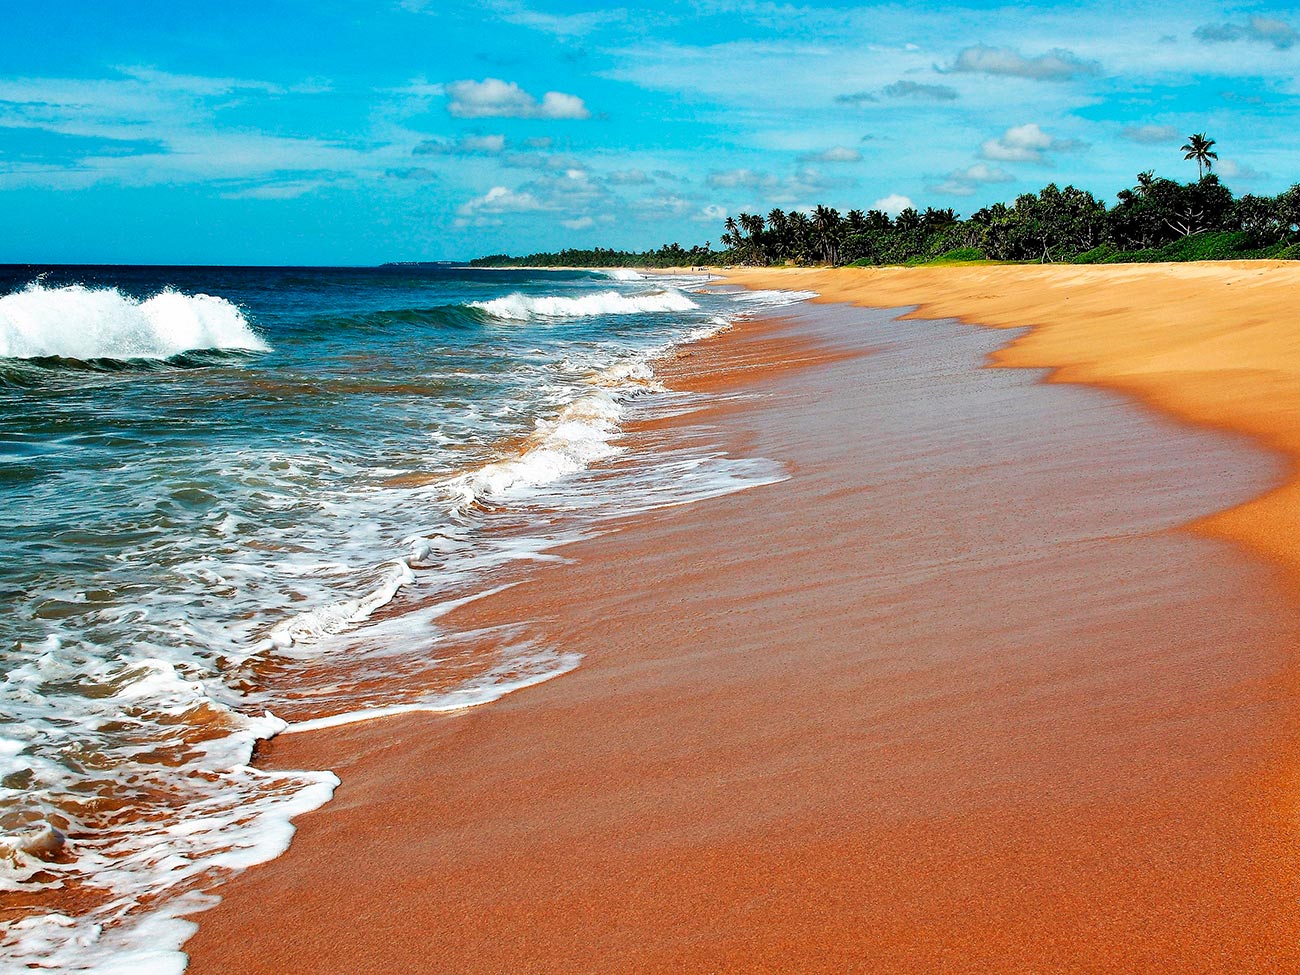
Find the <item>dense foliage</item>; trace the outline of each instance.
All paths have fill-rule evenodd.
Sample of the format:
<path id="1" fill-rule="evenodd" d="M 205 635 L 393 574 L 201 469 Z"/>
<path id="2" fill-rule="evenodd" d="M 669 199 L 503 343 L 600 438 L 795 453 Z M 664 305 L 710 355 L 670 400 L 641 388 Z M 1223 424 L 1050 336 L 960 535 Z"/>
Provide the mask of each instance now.
<path id="1" fill-rule="evenodd" d="M 1187 185 L 1143 173 L 1134 187 L 1123 190 L 1111 208 L 1084 190 L 1050 184 L 1039 191 L 981 209 L 963 221 L 950 209 L 906 209 L 894 217 L 877 210 L 841 213 L 819 205 L 810 215 L 773 210 L 765 217 L 743 213 L 727 221 L 724 261 L 747 264 L 916 264 L 938 260 L 1077 261 L 1083 263 L 1297 256 L 1300 232 L 1300 184 L 1275 197 L 1245 195 L 1236 199 L 1212 172 Z"/>
<path id="2" fill-rule="evenodd" d="M 707 245 L 685 249 L 675 242 L 652 251 L 634 252 L 602 248 L 582 249 L 568 249 L 558 252 L 546 252 L 517 257 L 502 254 L 481 257 L 470 262 L 472 266 L 508 267 L 513 266 L 538 267 L 636 267 L 659 268 L 710 265 L 733 263 L 726 254 L 714 251 Z"/>

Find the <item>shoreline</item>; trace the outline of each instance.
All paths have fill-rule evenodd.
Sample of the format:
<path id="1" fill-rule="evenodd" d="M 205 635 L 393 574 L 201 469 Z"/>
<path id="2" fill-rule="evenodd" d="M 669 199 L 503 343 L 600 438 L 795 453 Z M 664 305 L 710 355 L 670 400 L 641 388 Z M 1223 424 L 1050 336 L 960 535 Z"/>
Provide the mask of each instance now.
<path id="1" fill-rule="evenodd" d="M 433 953 L 459 971 L 799 970 L 988 971 L 1051 963 L 1070 971 L 1129 971 L 1136 955 L 1189 970 L 1261 970 L 1295 936 L 1292 774 L 1281 757 L 1297 738 L 1291 645 L 1300 628 L 1293 595 L 1266 567 L 1177 529 L 1268 487 L 1278 471 L 1235 439 L 1188 432 L 1087 392 L 1064 444 L 1094 455 L 1108 486 L 1139 500 L 1122 511 L 1073 487 L 1076 472 L 1054 441 L 1022 457 L 1000 404 L 1033 405 L 1016 436 L 1027 437 L 1056 421 L 1060 390 L 1041 398 L 1026 373 L 969 372 L 985 358 L 1015 366 L 1033 329 L 1004 346 L 1000 336 L 928 322 L 924 328 L 976 357 L 937 387 L 907 322 L 868 316 L 866 336 L 843 306 L 707 341 L 679 359 L 681 377 L 727 393 L 701 421 L 726 428 L 732 443 L 787 450 L 796 480 L 632 521 L 620 533 L 575 546 L 576 563 L 464 611 L 467 622 L 525 618 L 536 631 L 587 653 L 579 670 L 474 711 L 442 717 L 406 716 L 271 741 L 269 764 L 336 768 L 344 781 L 333 803 L 302 819 L 287 855 L 220 888 L 226 903 L 198 918 L 193 971 L 389 971 Z M 969 385 L 988 437 L 1029 469 L 1029 492 L 1019 510 L 998 510 L 1024 472 L 984 485 L 997 451 L 945 468 L 950 453 L 985 449 L 971 430 L 946 431 L 941 414 L 887 417 L 897 432 L 863 448 L 882 467 L 855 471 L 841 449 L 901 396 L 920 407 Z M 758 272 L 742 283 L 819 290 L 802 272 Z M 1076 538 L 1042 502 L 1049 498 L 1098 526 Z M 987 588 L 993 610 L 967 604 L 948 578 Z M 1125 455 L 1108 427 L 1129 431 L 1157 461 Z M 972 512 L 934 485 L 982 485 Z M 847 602 L 807 590 L 809 577 L 857 594 Z M 1042 627 L 1061 614 L 1076 626 L 1043 643 Z M 1163 610 L 1154 635 L 1148 620 L 1110 603 Z M 635 439 L 675 435 L 672 421 L 628 434 Z M 250 931 L 246 918 L 274 904 L 283 913 Z M 832 545 L 837 531 L 876 548 L 862 564 L 860 546 Z M 1231 474 L 1220 489 L 1197 483 L 1217 465 Z M 1037 553 L 1031 569 L 997 530 Z M 880 470 L 890 471 L 896 498 L 880 497 Z M 1128 573 L 1110 582 L 1093 578 L 1115 562 Z M 791 556 L 791 569 L 771 565 L 770 546 Z M 951 562 L 953 540 L 970 547 L 968 562 Z M 303 968 L 303 952 L 323 944 L 329 952 Z M 926 544 L 898 529 L 899 508 Z M 874 393 L 844 383 L 875 376 Z M 943 451 L 909 458 L 913 444 Z"/>
<path id="2" fill-rule="evenodd" d="M 731 269 L 717 283 L 756 287 L 802 287 L 819 292 L 816 302 L 843 302 L 869 308 L 912 308 L 903 318 L 952 318 L 985 328 L 1029 328 L 991 356 L 990 366 L 1050 369 L 1049 382 L 1078 383 L 1119 391 L 1157 412 L 1195 426 L 1242 435 L 1285 458 L 1287 479 L 1264 495 L 1198 521 L 1195 529 L 1239 543 L 1285 568 L 1300 586 L 1300 394 L 1300 326 L 1294 325 L 1293 296 L 1300 292 L 1300 269 L 1294 262 L 1254 260 L 1122 265 L 991 265 L 935 268 Z"/>

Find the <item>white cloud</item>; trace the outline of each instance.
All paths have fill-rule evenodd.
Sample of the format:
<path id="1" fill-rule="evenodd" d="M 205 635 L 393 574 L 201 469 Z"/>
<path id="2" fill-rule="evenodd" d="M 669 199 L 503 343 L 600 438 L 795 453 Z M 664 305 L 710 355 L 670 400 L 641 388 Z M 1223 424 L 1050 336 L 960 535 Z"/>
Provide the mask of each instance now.
<path id="1" fill-rule="evenodd" d="M 419 99 L 427 99 L 437 97 L 443 97 L 446 93 L 446 86 L 440 83 L 430 83 L 422 79 L 417 79 L 398 89 L 393 89 L 394 93 L 408 96 Z"/>
<path id="2" fill-rule="evenodd" d="M 859 92 L 839 94 L 835 96 L 834 101 L 839 104 L 845 104 L 860 107 L 868 103 L 874 103 L 879 102 L 879 98 L 873 93 L 868 91 L 859 91 Z"/>
<path id="3" fill-rule="evenodd" d="M 1056 49 L 1035 57 L 1028 57 L 1011 48 L 976 45 L 962 49 L 948 71 L 1018 77 L 1035 80 L 1064 81 L 1080 76 L 1100 74 L 1098 62 L 1084 60 L 1066 49 Z"/>
<path id="4" fill-rule="evenodd" d="M 913 201 L 905 195 L 894 193 L 876 200 L 872 205 L 871 209 L 881 210 L 895 217 L 901 211 L 914 207 Z"/>
<path id="5" fill-rule="evenodd" d="M 237 100 L 294 98 L 293 89 L 257 80 L 173 74 L 144 68 L 122 68 L 116 77 L 83 79 L 52 78 L 0 79 L 0 129 L 28 129 L 104 141 L 112 144 L 52 165 L 9 171 L 8 185 L 79 187 L 108 182 L 130 186 L 211 182 L 221 184 L 225 196 L 238 198 L 287 199 L 344 179 L 379 179 L 409 158 L 410 142 L 367 140 L 350 144 L 341 140 L 273 134 L 218 126 L 218 113 Z"/>
<path id="6" fill-rule="evenodd" d="M 233 190 L 222 194 L 222 199 L 246 199 L 275 200 L 294 199 L 313 192 L 331 184 L 326 180 L 298 180 L 279 183 L 270 183 Z"/>
<path id="7" fill-rule="evenodd" d="M 711 172 L 707 178 L 708 185 L 718 188 L 770 189 L 780 184 L 780 180 L 769 174 L 754 171 L 747 168 L 738 168 L 730 170 Z"/>
<path id="8" fill-rule="evenodd" d="M 949 86 L 943 85 L 919 83 L 907 80 L 901 80 L 886 86 L 882 93 L 891 98 L 905 98 L 917 100 L 942 101 L 950 101 L 958 99 L 959 95 L 957 91 Z"/>
<path id="9" fill-rule="evenodd" d="M 1267 178 L 1268 173 L 1263 173 L 1246 164 L 1239 163 L 1230 159 L 1224 159 L 1214 163 L 1214 171 L 1224 178 L 1248 182 Z"/>
<path id="10" fill-rule="evenodd" d="M 562 221 L 562 225 L 571 230 L 578 230 L 589 229 L 595 225 L 595 221 L 590 215 Z"/>
<path id="11" fill-rule="evenodd" d="M 813 162 L 841 163 L 860 162 L 863 157 L 859 151 L 842 146 L 836 146 L 821 152 L 808 154 L 802 157 L 804 161 Z"/>
<path id="12" fill-rule="evenodd" d="M 516 189 L 495 186 L 482 196 L 471 199 L 458 208 L 456 227 L 494 225 L 502 214 L 548 212 L 561 216 L 562 220 L 577 221 L 615 210 L 622 204 L 613 197 L 606 188 L 592 181 L 588 172 L 582 168 L 572 168 L 561 172 L 543 173 Z"/>
<path id="13" fill-rule="evenodd" d="M 633 186 L 649 184 L 652 180 L 643 170 L 635 169 L 617 170 L 607 173 L 604 178 L 607 183 L 615 185 Z"/>
<path id="14" fill-rule="evenodd" d="M 506 142 L 504 135 L 465 135 L 455 140 L 437 139 L 421 142 L 412 150 L 415 155 L 498 155 L 504 151 Z"/>
<path id="15" fill-rule="evenodd" d="M 1015 178 L 1004 169 L 984 163 L 976 163 L 964 169 L 956 170 L 947 174 L 940 183 L 926 188 L 931 192 L 943 195 L 972 196 L 980 186 L 987 184 L 1010 182 Z"/>
<path id="16" fill-rule="evenodd" d="M 983 158 L 995 161 L 1010 162 L 1044 162 L 1046 152 L 1067 152 L 1083 148 L 1082 144 L 1074 140 L 1060 140 L 1046 133 L 1035 122 L 1007 129 L 1001 137 L 984 141 L 979 152 Z"/>
<path id="17" fill-rule="evenodd" d="M 1141 144 L 1157 145 L 1175 142 L 1180 139 L 1179 131 L 1173 126 L 1146 124 L 1144 125 L 1128 126 L 1121 130 L 1121 136 L 1130 141 Z"/>
<path id="18" fill-rule="evenodd" d="M 561 154 L 553 154 L 542 152 L 511 152 L 500 156 L 500 164 L 506 167 L 520 169 L 530 169 L 542 171 L 564 171 L 583 167 L 581 162 L 576 156 Z"/>
<path id="19" fill-rule="evenodd" d="M 1237 41 L 1248 41 L 1269 44 L 1278 50 L 1287 50 L 1300 41 L 1300 33 L 1288 23 L 1279 19 L 1253 15 L 1245 24 L 1226 23 L 1202 25 L 1193 32 L 1194 36 L 1204 43 L 1221 43 Z"/>
<path id="20" fill-rule="evenodd" d="M 622 9 L 601 10 L 569 14 L 552 14 L 536 10 L 517 0 L 490 0 L 488 7 L 505 21 L 563 39 L 585 36 L 605 25 L 626 20 L 629 13 Z"/>
<path id="21" fill-rule="evenodd" d="M 805 203 L 812 197 L 830 188 L 834 184 L 813 166 L 802 165 L 786 178 L 745 168 L 711 172 L 706 180 L 707 184 L 716 189 L 746 190 L 758 195 L 762 205 Z"/>
<path id="22" fill-rule="evenodd" d="M 494 186 L 483 195 L 467 201 L 457 209 L 458 216 L 469 218 L 485 213 L 494 214 L 532 212 L 547 208 L 531 193 L 514 191 L 502 186 Z"/>
<path id="23" fill-rule="evenodd" d="M 482 81 L 463 80 L 450 83 L 445 88 L 450 100 L 448 110 L 453 116 L 463 118 L 485 118 L 489 117 L 539 119 L 588 119 L 591 114 L 580 97 L 555 91 L 546 92 L 540 102 L 516 83 L 488 77 Z"/>

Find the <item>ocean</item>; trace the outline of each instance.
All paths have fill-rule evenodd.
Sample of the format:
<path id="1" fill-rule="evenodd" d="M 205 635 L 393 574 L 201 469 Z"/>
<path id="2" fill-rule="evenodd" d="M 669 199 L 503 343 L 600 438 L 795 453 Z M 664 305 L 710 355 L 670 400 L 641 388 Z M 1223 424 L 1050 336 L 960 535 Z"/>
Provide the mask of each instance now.
<path id="1" fill-rule="evenodd" d="M 476 706 L 583 665 L 566 647 L 537 645 L 516 626 L 459 634 L 444 619 L 451 608 L 489 593 L 531 568 L 564 563 L 559 546 L 609 530 L 623 517 L 784 479 L 782 466 L 768 458 L 731 456 L 701 434 L 668 451 L 635 450 L 621 434 L 628 421 L 692 411 L 700 395 L 667 390 L 655 379 L 655 362 L 761 308 L 800 300 L 801 293 L 711 293 L 702 276 L 401 266 L 369 268 L 0 267 L 0 907 L 0 971 L 181 972 L 191 913 L 212 899 L 223 876 L 282 853 L 292 837 L 291 817 L 328 801 L 338 781 L 329 771 L 267 772 L 249 764 L 259 739 L 406 710 L 448 711 Z"/>

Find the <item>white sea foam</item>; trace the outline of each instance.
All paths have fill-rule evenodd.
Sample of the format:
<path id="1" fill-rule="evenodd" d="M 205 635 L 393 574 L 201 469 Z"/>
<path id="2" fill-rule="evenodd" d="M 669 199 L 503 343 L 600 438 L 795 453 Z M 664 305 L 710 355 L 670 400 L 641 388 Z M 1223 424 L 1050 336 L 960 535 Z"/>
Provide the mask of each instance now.
<path id="1" fill-rule="evenodd" d="M 89 288 L 79 285 L 51 288 L 35 283 L 20 291 L 0 296 L 0 357 L 18 358 L 57 357 L 85 360 L 99 358 L 126 359 L 163 359 L 186 351 L 211 349 L 265 351 L 270 347 L 253 331 L 241 310 L 224 298 L 203 294 L 189 295 L 168 289 L 142 301 L 112 288 Z"/>
<path id="2" fill-rule="evenodd" d="M 585 318 L 609 315 L 684 312 L 697 309 L 699 305 L 677 290 L 660 290 L 628 295 L 615 291 L 606 291 L 572 297 L 552 296 L 530 296 L 518 293 L 485 302 L 469 304 L 498 319 L 522 322 L 536 320 Z"/>
<path id="3" fill-rule="evenodd" d="M 291 451 L 261 445 L 204 443 L 201 453 L 166 461 L 191 468 L 188 479 L 227 487 L 189 534 L 163 524 L 114 545 L 114 572 L 148 584 L 103 592 L 70 570 L 38 597 L 52 606 L 0 679 L 0 692 L 14 707 L 0 739 L 0 794 L 23 815 L 0 858 L 0 882 L 38 890 L 44 876 L 110 890 L 111 900 L 76 917 L 49 914 L 12 924 L 0 952 L 0 970 L 38 960 L 63 971 L 179 972 L 179 947 L 193 925 L 181 916 L 202 902 L 211 868 L 236 868 L 276 854 L 289 842 L 289 816 L 326 800 L 335 780 L 327 773 L 266 773 L 246 766 L 257 738 L 314 727 L 312 715 L 343 710 L 333 723 L 413 710 L 439 711 L 473 706 L 572 669 L 577 656 L 527 643 L 527 632 L 489 641 L 454 631 L 446 612 L 498 588 L 503 565 L 562 558 L 550 549 L 601 532 L 612 518 L 751 488 L 786 476 L 775 462 L 725 456 L 706 433 L 644 459 L 628 453 L 620 428 L 630 418 L 690 411 L 694 394 L 664 392 L 653 377 L 653 361 L 676 346 L 728 327 L 679 291 L 583 294 L 567 298 L 501 298 L 544 327 L 504 332 L 520 347 L 500 395 L 432 415 L 428 442 L 468 448 L 454 455 L 422 442 L 399 456 L 341 450 L 324 434 L 306 429 Z M 108 793 L 127 803 L 131 816 L 78 817 L 84 772 L 68 773 L 82 760 Z M 590 329 L 550 329 L 546 318 L 661 311 L 664 317 L 628 322 L 631 342 L 605 321 Z M 267 691 L 261 668 L 294 677 L 315 672 L 303 659 L 346 652 L 346 674 L 327 667 L 320 685 L 286 680 Z M 168 469 L 143 466 L 128 473 L 167 506 Z M 139 310 L 150 303 L 83 289 L 60 288 Z M 698 302 L 732 317 L 743 309 L 718 295 L 698 295 Z M 408 688 L 393 677 L 426 671 L 438 677 L 436 696 L 414 675 Z M 384 484 L 414 468 L 431 472 L 427 483 Z M 401 596 L 405 585 L 420 593 L 398 612 L 376 612 Z M 534 417 L 531 434 L 518 446 L 521 417 Z M 598 307 L 612 294 L 626 311 Z M 458 381 L 469 375 L 457 365 L 444 374 Z M 183 308 L 203 297 L 173 294 Z"/>
<path id="4" fill-rule="evenodd" d="M 581 654 L 560 653 L 529 645 L 512 648 L 508 664 L 496 667 L 446 693 L 417 702 L 342 713 L 293 723 L 286 728 L 284 733 L 291 734 L 327 729 L 405 713 L 447 713 L 484 705 L 512 692 L 541 683 L 574 670 L 581 662 Z"/>
<path id="5" fill-rule="evenodd" d="M 731 300 L 744 305 L 754 305 L 766 307 L 777 307 L 784 306 L 815 298 L 819 296 L 818 292 L 806 290 L 755 290 L 730 293 Z"/>
<path id="6" fill-rule="evenodd" d="M 379 609 L 388 604 L 402 587 L 414 581 L 414 575 L 406 561 L 399 559 L 375 588 L 361 597 L 344 600 L 301 613 L 273 628 L 268 639 L 269 644 L 281 652 L 296 644 L 310 644 L 318 642 L 325 635 L 339 633 L 352 626 L 367 620 Z"/>
<path id="7" fill-rule="evenodd" d="M 639 281 L 645 279 L 645 275 L 635 270 L 620 268 L 603 270 L 602 273 L 613 280 L 620 281 Z"/>
<path id="8" fill-rule="evenodd" d="M 33 742 L 94 764 L 100 794 L 107 800 L 138 789 L 174 797 L 171 819 L 125 818 L 83 804 L 79 813 L 64 809 L 67 832 L 45 823 L 9 836 L 0 865 L 0 890 L 30 890 L 82 883 L 106 895 L 93 908 L 74 917 L 55 912 L 31 915 L 6 927 L 0 942 L 0 973 L 27 971 L 180 973 L 186 965 L 180 946 L 194 927 L 180 916 L 211 901 L 196 890 L 213 869 L 240 869 L 281 855 L 293 834 L 291 818 L 327 802 L 339 780 L 329 772 L 266 772 L 248 766 L 256 742 L 284 730 L 285 722 L 268 714 L 257 718 L 229 710 L 200 682 L 186 679 L 170 661 L 143 657 L 115 671 L 77 675 L 116 692 L 79 700 L 76 722 L 69 725 L 64 698 L 14 694 L 27 705 L 19 728 Z M 73 651 L 54 657 L 59 647 L 51 643 L 48 656 L 16 666 L 5 677 L 6 684 L 35 689 L 76 672 L 82 662 Z M 103 760 L 119 727 L 126 723 L 141 733 L 134 749 L 108 768 Z M 198 741 L 182 742 L 183 728 L 202 713 L 223 733 Z M 53 771 L 30 756 L 25 761 L 36 773 L 27 798 L 38 803 L 47 789 L 38 786 Z M 175 767 L 157 762 L 157 752 L 164 749 L 180 761 Z"/>

